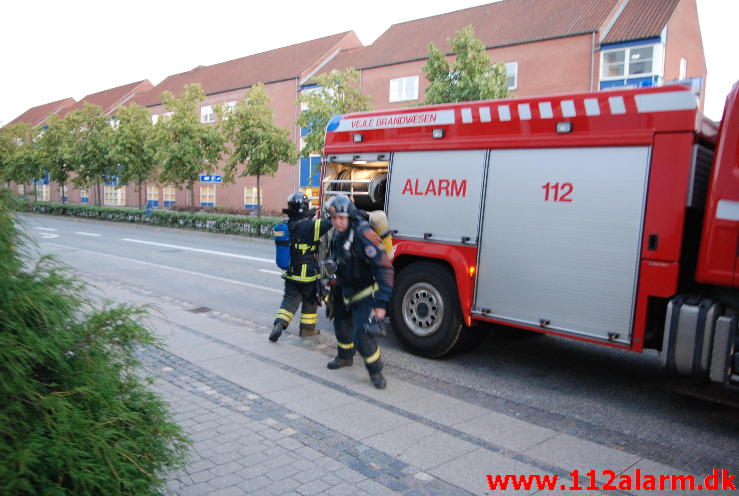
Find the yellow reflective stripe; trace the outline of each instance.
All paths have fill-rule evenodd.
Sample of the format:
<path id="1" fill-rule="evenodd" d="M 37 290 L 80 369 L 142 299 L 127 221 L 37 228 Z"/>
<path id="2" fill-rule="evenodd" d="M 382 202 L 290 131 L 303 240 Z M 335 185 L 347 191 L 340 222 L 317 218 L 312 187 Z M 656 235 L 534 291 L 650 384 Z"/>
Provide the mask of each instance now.
<path id="1" fill-rule="evenodd" d="M 379 359 L 381 354 L 379 346 L 374 354 L 373 354 L 369 357 L 365 358 L 365 362 L 368 364 L 371 364 L 375 362 Z"/>
<path id="2" fill-rule="evenodd" d="M 355 348 L 353 343 L 347 344 L 337 341 L 337 345 L 339 348 L 347 350 Z"/>
<path id="3" fill-rule="evenodd" d="M 317 321 L 317 314 L 303 314 L 302 313 L 300 322 L 303 323 L 309 323 L 307 324 L 316 323 Z"/>
<path id="4" fill-rule="evenodd" d="M 301 268 L 301 277 L 306 277 L 307 271 L 307 264 L 303 264 Z"/>
<path id="5" fill-rule="evenodd" d="M 379 290 L 379 286 L 376 282 L 374 284 L 356 293 L 349 298 L 344 298 L 344 303 L 348 305 L 348 304 L 355 303 L 371 295 L 376 291 Z"/>
<path id="6" fill-rule="evenodd" d="M 320 231 L 321 219 L 319 219 L 315 222 L 314 227 L 314 242 L 318 241 L 320 235 Z"/>
<path id="7" fill-rule="evenodd" d="M 285 278 L 299 282 L 312 282 L 316 280 L 321 276 L 317 275 L 305 277 L 294 275 L 289 275 Z"/>
<path id="8" fill-rule="evenodd" d="M 289 323 L 291 321 L 294 315 L 294 314 L 284 309 L 281 309 L 277 311 L 276 318 L 279 318 L 285 320 Z"/>

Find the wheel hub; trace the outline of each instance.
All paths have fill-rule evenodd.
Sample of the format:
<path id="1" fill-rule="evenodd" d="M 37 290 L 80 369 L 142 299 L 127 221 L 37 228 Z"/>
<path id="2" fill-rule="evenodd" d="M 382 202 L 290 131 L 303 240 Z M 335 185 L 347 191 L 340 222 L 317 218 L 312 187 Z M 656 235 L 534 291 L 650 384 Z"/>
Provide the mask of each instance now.
<path id="1" fill-rule="evenodd" d="M 427 337 L 437 332 L 442 323 L 444 312 L 444 303 L 440 294 L 436 288 L 430 284 L 425 282 L 420 282 L 411 286 L 404 295 L 402 304 L 404 321 L 408 328 L 416 335 L 420 337 Z"/>

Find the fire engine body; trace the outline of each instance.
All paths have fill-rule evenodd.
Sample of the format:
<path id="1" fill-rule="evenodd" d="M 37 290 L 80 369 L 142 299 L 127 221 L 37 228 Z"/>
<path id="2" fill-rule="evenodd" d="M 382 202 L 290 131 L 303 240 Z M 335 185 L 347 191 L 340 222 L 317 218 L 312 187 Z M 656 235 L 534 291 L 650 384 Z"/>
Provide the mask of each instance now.
<path id="1" fill-rule="evenodd" d="M 385 210 L 394 236 L 396 281 L 390 313 L 396 335 L 411 352 L 436 358 L 475 338 L 475 323 L 487 321 L 639 352 L 648 347 L 660 350 L 663 365 L 671 371 L 739 386 L 739 332 L 736 327 L 739 293 L 739 82 L 730 93 L 721 126 L 699 114 L 696 95 L 686 86 L 674 86 L 506 100 L 470 102 L 338 115 L 327 126 L 321 198 L 341 192 L 351 196 L 360 208 Z"/>

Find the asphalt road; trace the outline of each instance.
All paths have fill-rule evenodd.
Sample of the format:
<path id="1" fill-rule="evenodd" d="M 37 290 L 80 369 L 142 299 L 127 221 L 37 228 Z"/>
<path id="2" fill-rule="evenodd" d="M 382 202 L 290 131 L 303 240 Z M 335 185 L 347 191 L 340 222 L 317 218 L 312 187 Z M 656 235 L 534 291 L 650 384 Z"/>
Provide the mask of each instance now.
<path id="1" fill-rule="evenodd" d="M 447 394 L 588 440 L 614 446 L 699 475 L 719 466 L 739 473 L 739 394 L 661 375 L 657 353 L 634 354 L 565 339 L 490 328 L 480 347 L 439 360 L 424 359 L 405 353 L 392 336 L 383 340 L 382 347 L 390 378 L 394 375 L 415 380 Z M 270 327 L 281 298 L 283 282 L 273 261 L 274 245 L 269 241 L 162 228 L 34 215 L 21 216 L 22 228 L 37 244 L 29 248 L 35 253 L 52 254 L 84 276 L 100 277 L 192 303 L 193 308 L 204 307 Z M 331 325 L 319 310 L 318 328 L 331 333 Z M 289 329 L 296 333 L 297 321 Z"/>

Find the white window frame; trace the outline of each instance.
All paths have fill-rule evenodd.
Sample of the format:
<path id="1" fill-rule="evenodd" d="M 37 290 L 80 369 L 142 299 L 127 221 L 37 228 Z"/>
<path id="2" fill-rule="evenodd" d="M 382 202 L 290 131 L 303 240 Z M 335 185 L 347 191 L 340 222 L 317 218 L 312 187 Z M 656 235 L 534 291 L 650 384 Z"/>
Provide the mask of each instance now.
<path id="1" fill-rule="evenodd" d="M 81 188 L 80 191 L 80 200 L 84 199 L 88 199 L 89 202 L 89 192 L 88 188 Z"/>
<path id="2" fill-rule="evenodd" d="M 212 206 L 216 206 L 216 183 L 200 183 L 200 202 L 201 207 L 203 203 L 212 203 Z M 208 199 L 212 197 L 212 202 Z"/>
<path id="3" fill-rule="evenodd" d="M 150 201 L 159 201 L 159 187 L 156 185 L 147 185 L 146 196 L 147 194 L 147 203 Z"/>
<path id="4" fill-rule="evenodd" d="M 685 80 L 687 76 L 687 68 L 688 62 L 686 58 L 685 57 L 681 57 L 680 61 L 679 70 L 679 75 L 678 79 L 681 80 Z"/>
<path id="5" fill-rule="evenodd" d="M 25 197 L 25 184 L 18 184 L 17 186 L 17 190 L 19 195 Z"/>
<path id="6" fill-rule="evenodd" d="M 223 119 L 224 120 L 228 120 L 229 118 L 229 114 L 233 112 L 237 104 L 237 101 L 227 101 L 222 105 Z"/>
<path id="7" fill-rule="evenodd" d="M 419 100 L 419 82 L 420 78 L 417 74 L 412 76 L 408 76 L 390 79 L 389 84 L 389 103 Z"/>
<path id="8" fill-rule="evenodd" d="M 38 200 L 45 202 L 51 202 L 51 191 L 50 184 L 37 184 L 38 194 Z"/>
<path id="9" fill-rule="evenodd" d="M 159 114 L 152 114 L 151 117 L 152 124 L 156 125 L 158 121 L 160 116 Z"/>
<path id="10" fill-rule="evenodd" d="M 121 207 L 126 205 L 126 188 L 122 186 L 104 185 L 104 199 L 103 204 L 106 206 L 117 206 Z"/>
<path id="11" fill-rule="evenodd" d="M 163 188 L 163 206 L 167 206 L 167 202 L 172 202 L 169 204 L 176 203 L 176 193 L 177 191 L 174 186 L 169 185 Z"/>
<path id="12" fill-rule="evenodd" d="M 507 79 L 506 81 L 508 90 L 517 90 L 517 80 L 518 66 L 518 62 L 509 62 L 504 64 L 506 71 L 506 75 Z M 513 83 L 511 86 L 507 81 L 513 76 Z"/>
<path id="13" fill-rule="evenodd" d="M 601 59 L 600 80 L 605 81 L 622 80 L 636 78 L 656 76 L 663 76 L 663 65 L 662 61 L 664 46 L 660 43 L 652 43 L 654 44 L 637 45 L 612 49 L 606 49 L 601 51 Z M 651 72 L 632 74 L 630 69 L 631 61 L 631 51 L 639 49 L 648 48 L 650 47 L 653 49 L 652 54 L 652 61 Z M 605 58 L 608 53 L 624 52 L 624 74 L 615 76 L 606 76 L 604 72 L 606 68 Z"/>
<path id="14" fill-rule="evenodd" d="M 215 112 L 212 105 L 205 105 L 201 107 L 201 123 L 214 123 L 216 119 Z"/>
<path id="15" fill-rule="evenodd" d="M 244 192 L 243 205 L 257 205 L 257 186 L 244 186 Z M 262 206 L 263 204 L 263 190 L 261 195 L 258 196 L 260 201 L 259 205 Z"/>

